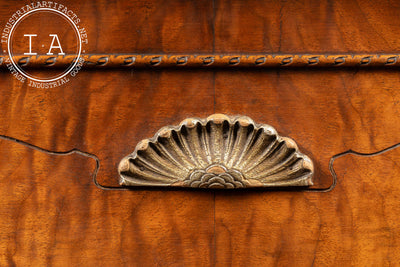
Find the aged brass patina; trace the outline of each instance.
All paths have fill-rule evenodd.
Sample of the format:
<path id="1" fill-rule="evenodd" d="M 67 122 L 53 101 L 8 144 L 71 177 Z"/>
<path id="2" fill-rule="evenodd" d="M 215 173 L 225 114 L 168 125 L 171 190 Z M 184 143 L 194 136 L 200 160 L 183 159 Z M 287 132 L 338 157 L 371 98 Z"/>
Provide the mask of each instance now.
<path id="1" fill-rule="evenodd" d="M 285 137 L 280 137 L 274 128 L 265 124 L 256 124 L 249 118 L 245 116 L 228 116 L 221 114 L 215 114 L 205 119 L 190 118 L 183 121 L 177 126 L 168 126 L 159 130 L 153 138 L 142 140 L 136 147 L 135 151 L 123 159 L 119 164 L 120 184 L 124 186 L 166 186 L 181 187 L 222 188 L 231 189 L 235 188 L 260 187 L 312 186 L 313 164 L 310 158 L 300 152 L 296 144 L 292 139 Z"/>

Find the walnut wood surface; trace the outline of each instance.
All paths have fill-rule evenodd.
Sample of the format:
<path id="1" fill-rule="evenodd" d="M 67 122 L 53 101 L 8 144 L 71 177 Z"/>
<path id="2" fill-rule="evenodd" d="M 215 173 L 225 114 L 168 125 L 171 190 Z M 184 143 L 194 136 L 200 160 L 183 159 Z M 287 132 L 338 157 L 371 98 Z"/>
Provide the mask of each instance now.
<path id="1" fill-rule="evenodd" d="M 3 140 L 0 145 L 0 266 L 48 265 L 63 266 L 224 266 L 228 265 L 331 266 L 393 266 L 400 260 L 398 196 L 400 192 L 398 159 L 399 149 L 369 158 L 348 155 L 335 161 L 334 167 L 338 175 L 338 185 L 333 191 L 325 193 L 287 192 L 245 192 L 237 193 L 139 190 L 131 192 L 105 191 L 98 189 L 91 180 L 95 162 L 77 155 L 61 156 L 49 155 Z M 272 125 L 280 134 L 294 138 L 302 151 L 313 159 L 316 171 L 315 188 L 328 187 L 331 181 L 328 165 L 331 157 L 348 149 L 371 153 L 400 142 L 399 76 L 397 71 L 373 69 L 312 70 L 308 69 L 280 70 L 111 70 L 83 70 L 65 86 L 46 90 L 31 88 L 17 81 L 5 70 L 0 71 L 1 96 L 0 134 L 10 136 L 53 151 L 64 151 L 76 148 L 97 155 L 102 163 L 97 179 L 103 185 L 118 185 L 117 166 L 121 158 L 131 152 L 139 140 L 150 137 L 162 126 L 177 123 L 187 117 L 206 117 L 212 113 L 243 114 L 257 121 Z M 106 53 L 287 53 L 358 53 L 396 54 L 400 49 L 397 33 L 400 29 L 400 5 L 395 1 L 317 1 L 308 2 L 286 1 L 156 1 L 84 2 L 72 1 L 64 3 L 79 15 L 89 34 L 88 52 L 96 54 Z M 0 3 L 0 19 L 4 22 L 24 1 Z"/>

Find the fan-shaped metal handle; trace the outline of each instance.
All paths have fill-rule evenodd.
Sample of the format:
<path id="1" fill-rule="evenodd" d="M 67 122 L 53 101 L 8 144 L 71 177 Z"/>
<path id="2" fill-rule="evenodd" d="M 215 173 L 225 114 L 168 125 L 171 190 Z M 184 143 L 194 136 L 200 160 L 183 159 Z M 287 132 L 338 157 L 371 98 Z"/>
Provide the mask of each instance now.
<path id="1" fill-rule="evenodd" d="M 265 124 L 256 124 L 247 116 L 229 116 L 221 114 L 214 114 L 205 119 L 191 118 L 186 119 L 176 126 L 166 126 L 159 130 L 152 138 L 143 140 L 137 145 L 133 153 L 123 158 L 119 165 L 120 184 L 125 187 L 142 186 L 209 188 L 228 189 L 258 187 L 287 187 L 299 186 L 303 187 L 312 185 L 312 179 L 314 170 L 312 160 L 300 152 L 295 142 L 287 137 L 281 137 L 273 127 Z"/>

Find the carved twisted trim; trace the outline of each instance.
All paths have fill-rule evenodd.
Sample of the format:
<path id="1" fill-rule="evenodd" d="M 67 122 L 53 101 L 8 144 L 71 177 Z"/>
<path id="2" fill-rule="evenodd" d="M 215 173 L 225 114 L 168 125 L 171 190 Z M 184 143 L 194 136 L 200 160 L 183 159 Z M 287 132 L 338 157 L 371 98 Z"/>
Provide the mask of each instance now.
<path id="1" fill-rule="evenodd" d="M 82 55 L 85 61 L 83 67 L 88 68 L 92 67 L 97 68 L 166 68 L 171 67 L 179 69 L 192 68 L 287 68 L 295 67 L 296 68 L 308 67 L 312 68 L 325 67 L 396 67 L 400 66 L 399 54 L 291 54 L 259 54 L 237 55 L 233 54 L 229 55 L 223 54 L 196 55 L 192 54 L 188 55 L 166 54 L 95 54 L 91 55 Z M 22 55 L 14 57 L 15 61 L 22 66 L 28 68 L 53 68 L 69 66 L 73 60 L 77 60 L 75 55 L 57 56 L 26 56 Z M 8 56 L 0 56 L 0 69 L 7 69 Z"/>
<path id="2" fill-rule="evenodd" d="M 296 144 L 292 139 L 285 137 L 280 137 L 274 128 L 265 124 L 256 124 L 250 118 L 243 116 L 236 116 L 232 117 L 221 114 L 215 114 L 205 119 L 190 118 L 183 121 L 177 126 L 167 126 L 158 131 L 153 138 L 142 140 L 136 147 L 133 153 L 124 158 L 119 164 L 120 184 L 124 186 L 162 186 L 212 188 L 224 188 L 228 189 L 248 187 L 268 187 L 307 186 L 312 185 L 313 163 L 308 157 L 300 152 Z"/>

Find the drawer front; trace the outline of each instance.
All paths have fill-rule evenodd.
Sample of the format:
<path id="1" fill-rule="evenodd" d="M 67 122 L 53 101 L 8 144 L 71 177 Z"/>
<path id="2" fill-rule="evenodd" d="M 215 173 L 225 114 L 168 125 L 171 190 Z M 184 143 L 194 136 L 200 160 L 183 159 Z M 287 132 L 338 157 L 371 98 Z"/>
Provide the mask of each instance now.
<path id="1" fill-rule="evenodd" d="M 91 2 L 65 1 L 59 11 L 68 16 L 77 14 L 81 45 L 82 65 L 74 76 L 68 72 L 68 82 L 51 85 L 28 78 L 22 83 L 11 69 L 14 65 L 42 77 L 52 77 L 75 62 L 69 55 L 31 55 L 39 41 L 54 54 L 68 37 L 66 30 L 42 39 L 35 31 L 51 33 L 55 24 L 47 23 L 45 14 L 34 23 L 21 23 L 12 30 L 26 38 L 15 42 L 15 63 L 10 62 L 10 40 L 1 38 L 3 52 L 0 56 L 1 111 L 0 120 L 0 249 L 0 265 L 113 266 L 163 266 L 324 265 L 387 266 L 399 260 L 399 178 L 400 108 L 398 62 L 400 43 L 395 33 L 400 30 L 399 4 L 382 1 L 323 1 L 315 2 L 277 1 L 102 1 Z M 123 158 L 133 152 L 140 141 L 154 136 L 161 127 L 176 125 L 186 118 L 206 118 L 213 114 L 249 116 L 256 124 L 270 124 L 280 135 L 294 139 L 299 150 L 313 161 L 313 185 L 309 187 L 250 190 L 178 190 L 167 188 L 139 188 L 120 190 L 118 167 Z M 28 10 L 25 2 L 4 2 L 0 3 L 3 38 L 14 11 Z M 32 10 L 46 7 L 32 3 Z M 155 160 L 155 165 L 165 166 L 165 162 Z"/>

